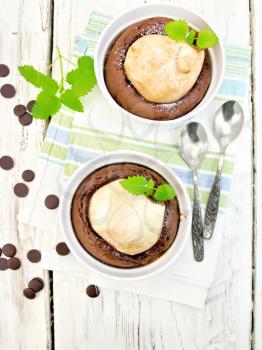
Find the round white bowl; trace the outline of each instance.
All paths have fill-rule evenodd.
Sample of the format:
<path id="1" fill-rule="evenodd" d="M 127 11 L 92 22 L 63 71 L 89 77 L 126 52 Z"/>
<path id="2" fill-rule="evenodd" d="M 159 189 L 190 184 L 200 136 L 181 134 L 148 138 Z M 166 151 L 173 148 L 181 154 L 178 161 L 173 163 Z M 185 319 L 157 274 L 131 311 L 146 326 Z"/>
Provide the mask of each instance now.
<path id="1" fill-rule="evenodd" d="M 175 126 L 188 120 L 205 108 L 212 100 L 217 93 L 223 79 L 225 56 L 223 46 L 220 39 L 218 44 L 213 48 L 209 49 L 211 61 L 212 73 L 211 83 L 205 96 L 203 99 L 193 110 L 181 117 L 173 120 L 166 120 L 160 121 L 143 118 L 129 112 L 124 109 L 113 99 L 106 86 L 104 78 L 104 65 L 106 56 L 109 49 L 114 41 L 122 31 L 132 24 L 141 20 L 152 17 L 159 16 L 167 17 L 175 19 L 184 19 L 188 22 L 190 26 L 197 30 L 204 28 L 213 28 L 201 16 L 187 9 L 167 4 L 154 4 L 150 5 L 146 5 L 134 8 L 121 14 L 109 23 L 102 33 L 97 44 L 95 56 L 95 71 L 98 84 L 104 96 L 111 105 L 124 115 L 134 120 L 138 120 L 148 124 Z"/>
<path id="2" fill-rule="evenodd" d="M 95 158 L 87 163 L 78 170 L 69 181 L 65 189 L 61 199 L 61 203 L 59 211 L 59 223 L 71 251 L 80 262 L 87 268 L 110 277 L 120 279 L 134 279 L 143 278 L 160 272 L 176 260 L 182 251 L 189 236 L 191 224 L 191 205 L 189 197 L 186 190 L 176 174 L 169 169 L 165 164 L 160 161 L 141 153 L 121 152 L 115 152 L 109 155 L 105 155 Z M 143 165 L 155 171 L 165 178 L 168 183 L 176 189 L 180 212 L 180 223 L 176 238 L 170 248 L 160 257 L 155 261 L 145 266 L 126 269 L 110 266 L 96 259 L 83 248 L 75 235 L 71 220 L 71 206 L 74 195 L 78 187 L 87 176 L 103 166 L 110 164 L 123 163 L 127 162 Z"/>

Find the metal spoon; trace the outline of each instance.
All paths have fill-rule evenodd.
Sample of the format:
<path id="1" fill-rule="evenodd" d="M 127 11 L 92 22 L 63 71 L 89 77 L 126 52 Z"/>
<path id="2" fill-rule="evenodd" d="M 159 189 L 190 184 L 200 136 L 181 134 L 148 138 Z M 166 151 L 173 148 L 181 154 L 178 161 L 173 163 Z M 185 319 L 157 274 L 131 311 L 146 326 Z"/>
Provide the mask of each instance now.
<path id="1" fill-rule="evenodd" d="M 193 248 L 194 256 L 197 261 L 202 261 L 204 257 L 203 225 L 202 220 L 201 206 L 199 198 L 198 182 L 198 178 L 197 169 L 204 157 L 208 147 L 208 142 L 207 135 L 205 130 L 201 124 L 195 122 L 191 122 L 184 127 L 181 133 L 180 138 L 180 151 L 182 156 L 188 165 L 192 169 L 194 188 L 194 202 L 193 206 L 192 229 L 192 234 Z"/>
<path id="2" fill-rule="evenodd" d="M 234 141 L 239 135 L 242 129 L 244 121 L 244 116 L 242 108 L 238 102 L 234 101 L 227 101 L 218 109 L 215 115 L 213 125 L 213 132 L 220 146 L 220 154 L 219 158 L 217 171 L 216 175 L 209 197 L 207 205 L 205 214 L 204 227 L 204 238 L 210 239 L 213 233 L 217 217 L 218 210 L 220 197 L 220 189 L 221 175 L 223 167 L 225 154 L 226 149 L 230 143 Z"/>

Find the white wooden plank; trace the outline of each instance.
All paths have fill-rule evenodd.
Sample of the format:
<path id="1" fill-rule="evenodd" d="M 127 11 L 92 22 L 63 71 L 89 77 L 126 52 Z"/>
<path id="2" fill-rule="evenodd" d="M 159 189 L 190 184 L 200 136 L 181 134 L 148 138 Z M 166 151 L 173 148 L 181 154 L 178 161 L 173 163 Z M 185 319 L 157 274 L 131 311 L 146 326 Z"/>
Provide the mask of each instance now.
<path id="1" fill-rule="evenodd" d="M 253 339 L 254 345 L 254 349 L 258 350 L 262 348 L 262 338 L 261 334 L 262 320 L 262 252 L 261 254 L 262 246 L 262 201 L 261 197 L 262 189 L 262 161 L 261 154 L 262 148 L 261 144 L 262 126 L 261 118 L 262 108 L 261 104 L 262 82 L 262 69 L 261 65 L 262 53 L 261 39 L 260 37 L 262 30 L 262 23 L 259 15 L 262 13 L 262 5 L 261 1 L 253 0 L 251 3 L 252 32 L 253 32 L 253 89 L 254 95 L 253 99 L 254 103 L 254 142 L 255 156 L 254 171 L 255 181 L 254 185 L 255 193 L 255 201 L 254 206 L 255 210 L 254 225 L 255 229 L 254 244 L 254 262 L 255 266 L 254 279 L 255 280 L 254 287 L 255 287 L 254 294 L 254 334 Z"/>
<path id="2" fill-rule="evenodd" d="M 27 251 L 33 248 L 35 232 L 31 229 L 17 226 L 17 215 L 24 202 L 14 197 L 13 190 L 14 183 L 21 181 L 21 172 L 27 168 L 34 170 L 44 132 L 44 123 L 39 121 L 25 128 L 21 127 L 12 111 L 14 106 L 18 103 L 25 103 L 35 97 L 35 92 L 18 74 L 17 65 L 28 63 L 35 65 L 43 70 L 47 67 L 49 61 L 51 24 L 51 0 L 26 0 L 24 1 L 1 1 L 0 8 L 0 63 L 6 63 L 10 67 L 11 73 L 7 78 L 0 78 L 0 84 L 11 83 L 17 88 L 17 95 L 12 99 L 8 100 L 0 96 L 0 113 L 1 117 L 0 140 L 0 156 L 7 154 L 12 156 L 15 161 L 15 168 L 8 173 L 0 169 L 0 246 L 9 242 L 16 244 L 18 251 L 17 255 L 22 261 L 22 267 L 16 271 L 8 270 L 0 273 L 0 308 L 1 312 L 0 325 L 0 349 L 51 349 L 49 291 L 49 284 L 48 273 L 43 273 L 38 264 L 29 263 L 26 258 Z M 41 276 L 45 282 L 45 288 L 35 299 L 30 301 L 23 296 L 23 291 L 31 277 Z"/>
<path id="3" fill-rule="evenodd" d="M 93 348 L 97 350 L 113 348 L 117 350 L 178 349 L 233 349 L 244 350 L 249 349 L 251 320 L 251 264 L 252 218 L 251 168 L 252 164 L 251 143 L 251 127 L 250 124 L 244 135 L 242 156 L 236 164 L 236 174 L 231 199 L 231 209 L 228 216 L 227 229 L 223 237 L 222 252 L 214 284 L 209 293 L 207 304 L 205 310 L 198 310 L 166 301 L 161 301 L 137 295 L 106 290 L 102 290 L 100 298 L 90 300 L 85 294 L 86 283 L 76 274 L 54 272 L 55 341 L 56 349 L 73 349 Z M 249 5 L 247 0 L 224 0 L 220 1 L 210 0 L 198 0 L 193 2 L 189 0 L 179 1 L 164 1 L 191 8 L 205 15 L 226 41 L 245 46 L 249 40 Z M 116 1 L 94 0 L 85 1 L 55 0 L 55 43 L 59 43 L 66 56 L 70 55 L 73 40 L 77 32 L 85 28 L 90 10 L 108 7 L 108 14 L 146 2 L 141 0 Z M 245 215 L 243 215 L 242 203 L 245 203 Z"/>

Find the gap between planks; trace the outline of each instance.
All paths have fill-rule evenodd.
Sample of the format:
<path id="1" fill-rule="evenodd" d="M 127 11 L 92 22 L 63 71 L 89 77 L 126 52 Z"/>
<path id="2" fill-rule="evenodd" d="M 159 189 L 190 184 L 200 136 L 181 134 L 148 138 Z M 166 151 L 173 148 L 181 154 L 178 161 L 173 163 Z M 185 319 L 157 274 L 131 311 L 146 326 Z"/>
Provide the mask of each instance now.
<path id="1" fill-rule="evenodd" d="M 255 324 L 256 318 L 255 316 L 257 307 L 255 298 L 256 298 L 257 289 L 256 282 L 256 271 L 257 251 L 256 247 L 257 235 L 257 214 L 256 210 L 257 200 L 256 186 L 257 182 L 256 161 L 257 157 L 256 142 L 256 110 L 255 101 L 256 97 L 255 92 L 255 53 L 254 49 L 255 45 L 255 24 L 254 20 L 255 10 L 255 0 L 249 0 L 249 11 L 250 33 L 251 55 L 251 84 L 250 88 L 251 90 L 251 106 L 252 128 L 252 161 L 253 165 L 252 170 L 252 198 L 253 202 L 252 215 L 253 219 L 252 232 L 252 303 L 251 308 L 252 306 L 251 314 L 252 312 L 251 323 L 250 348 L 255 350 L 256 346 L 255 343 L 256 333 L 256 329 Z"/>
<path id="2" fill-rule="evenodd" d="M 51 271 L 48 271 L 49 281 L 50 297 L 49 301 L 50 305 L 50 325 L 51 345 L 51 350 L 55 350 L 55 342 L 54 321 L 54 301 L 53 294 L 54 296 L 53 288 L 54 290 L 53 277 L 53 271 L 49 270 Z M 50 43 L 49 60 L 50 66 L 52 62 L 52 61 L 54 45 L 53 41 L 54 33 L 54 9 L 55 3 L 54 5 L 54 0 L 51 0 L 51 2 L 50 7 L 51 5 L 50 14 L 51 18 L 50 19 Z M 49 71 L 51 77 L 52 73 L 52 67 L 51 65 Z"/>

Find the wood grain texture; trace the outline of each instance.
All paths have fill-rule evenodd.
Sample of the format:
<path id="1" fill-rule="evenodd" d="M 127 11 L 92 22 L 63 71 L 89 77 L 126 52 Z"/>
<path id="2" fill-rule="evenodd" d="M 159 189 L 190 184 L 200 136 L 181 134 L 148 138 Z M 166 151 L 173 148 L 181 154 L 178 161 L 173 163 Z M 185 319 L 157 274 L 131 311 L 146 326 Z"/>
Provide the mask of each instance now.
<path id="1" fill-rule="evenodd" d="M 49 286 L 48 273 L 43 273 L 38 264 L 32 264 L 27 261 L 26 256 L 27 251 L 34 247 L 34 240 L 35 234 L 34 230 L 17 225 L 17 216 L 23 204 L 23 199 L 16 199 L 13 193 L 13 187 L 16 182 L 21 181 L 21 172 L 27 168 L 34 169 L 45 130 L 44 122 L 35 121 L 29 126 L 24 128 L 18 123 L 17 119 L 13 114 L 13 107 L 18 103 L 26 103 L 35 96 L 36 91 L 18 75 L 17 65 L 28 63 L 35 65 L 44 71 L 49 63 L 51 24 L 51 1 L 45 0 L 4 1 L 0 5 L 0 63 L 5 63 L 10 67 L 11 73 L 7 78 L 0 78 L 0 84 L 11 83 L 17 88 L 17 95 L 13 98 L 8 100 L 0 96 L 1 123 L 0 134 L 0 157 L 6 153 L 14 158 L 15 166 L 11 171 L 7 172 L 0 169 L 0 246 L 10 242 L 16 245 L 18 251 L 17 255 L 22 261 L 22 267 L 16 271 L 0 271 L 0 349 L 51 349 L 50 335 Z M 29 280 L 36 276 L 43 278 L 45 282 L 45 289 L 32 301 L 25 299 L 22 293 Z"/>
<path id="2" fill-rule="evenodd" d="M 252 124 L 247 122 L 242 144 L 243 151 L 236 163 L 236 169 L 231 196 L 231 207 L 229 211 L 214 283 L 209 292 L 205 310 L 199 310 L 169 302 L 149 298 L 142 296 L 103 289 L 99 298 L 90 300 L 85 294 L 85 289 L 90 281 L 83 280 L 78 274 L 54 272 L 55 348 L 59 350 L 76 349 L 93 349 L 100 350 L 109 349 L 124 350 L 177 349 L 193 350 L 198 349 L 245 350 L 250 348 L 251 316 L 252 226 Z M 116 14 L 123 10 L 147 2 L 140 0 L 130 0 L 115 2 L 103 0 L 77 0 L 55 0 L 54 17 L 54 44 L 58 43 L 65 55 L 69 57 L 75 35 L 86 26 L 90 11 L 103 8 L 108 14 Z M 218 1 L 202 0 L 164 1 L 165 2 L 188 7 L 207 17 L 227 43 L 247 45 L 249 41 L 249 4 L 247 0 L 224 0 Z M 243 203 L 245 203 L 245 211 L 243 216 Z M 54 69 L 54 76 L 59 73 Z"/>
<path id="3" fill-rule="evenodd" d="M 254 217 L 254 227 L 255 231 L 254 240 L 254 260 L 253 260 L 255 269 L 254 274 L 254 285 L 255 289 L 254 298 L 254 330 L 253 339 L 254 349 L 258 350 L 262 348 L 262 338 L 261 334 L 262 320 L 262 200 L 261 196 L 262 190 L 262 159 L 261 157 L 262 147 L 261 143 L 262 127 L 261 115 L 262 111 L 261 99 L 262 85 L 262 69 L 261 65 L 262 53 L 261 37 L 262 27 L 262 22 L 259 14 L 262 13 L 262 2 L 257 0 L 251 0 L 251 11 L 253 39 L 253 99 L 254 105 L 253 109 L 254 125 L 254 181 L 255 199 L 254 206 L 255 210 Z"/>

